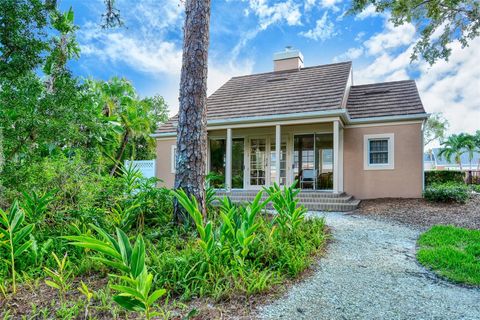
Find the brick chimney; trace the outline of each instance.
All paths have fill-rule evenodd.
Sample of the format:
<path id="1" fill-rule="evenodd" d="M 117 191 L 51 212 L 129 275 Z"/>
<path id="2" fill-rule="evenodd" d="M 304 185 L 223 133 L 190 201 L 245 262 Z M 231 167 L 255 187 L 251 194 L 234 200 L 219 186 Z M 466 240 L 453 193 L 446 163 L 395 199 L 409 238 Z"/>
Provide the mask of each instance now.
<path id="1" fill-rule="evenodd" d="M 284 51 L 279 52 L 275 53 L 273 58 L 274 62 L 274 71 L 278 71 L 291 70 L 295 69 L 297 70 L 303 67 L 303 56 L 300 51 L 289 46 L 287 46 Z"/>

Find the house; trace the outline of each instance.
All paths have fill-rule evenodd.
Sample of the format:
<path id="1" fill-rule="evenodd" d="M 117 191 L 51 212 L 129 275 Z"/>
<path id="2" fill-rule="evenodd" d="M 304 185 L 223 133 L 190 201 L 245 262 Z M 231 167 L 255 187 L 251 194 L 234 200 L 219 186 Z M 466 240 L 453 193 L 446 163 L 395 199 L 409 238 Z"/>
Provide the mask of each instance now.
<path id="1" fill-rule="evenodd" d="M 422 196 L 423 180 L 423 123 L 427 117 L 414 81 L 410 80 L 362 85 L 354 85 L 352 63 L 346 62 L 308 67 L 303 67 L 303 56 L 298 50 L 288 49 L 274 55 L 274 71 L 232 78 L 208 98 L 207 124 L 208 128 L 208 170 L 217 176 L 214 185 L 238 200 L 245 200 L 263 187 L 274 184 L 289 185 L 298 179 L 298 186 L 302 188 L 301 201 L 310 203 L 310 209 L 348 210 L 355 207 L 352 196 L 358 199 L 393 197 L 415 198 Z M 154 136 L 157 142 L 157 176 L 168 186 L 173 186 L 174 180 L 177 117 L 173 117 L 158 129 Z"/>
<path id="2" fill-rule="evenodd" d="M 429 151 L 425 152 L 424 157 L 424 166 L 425 170 L 460 170 L 460 164 L 456 163 L 454 157 L 449 160 L 444 156 L 439 156 L 441 148 L 433 148 Z M 480 162 L 480 153 L 476 152 L 473 152 L 473 156 L 471 160 L 467 151 L 460 156 L 461 166 L 462 170 L 477 170 Z"/>

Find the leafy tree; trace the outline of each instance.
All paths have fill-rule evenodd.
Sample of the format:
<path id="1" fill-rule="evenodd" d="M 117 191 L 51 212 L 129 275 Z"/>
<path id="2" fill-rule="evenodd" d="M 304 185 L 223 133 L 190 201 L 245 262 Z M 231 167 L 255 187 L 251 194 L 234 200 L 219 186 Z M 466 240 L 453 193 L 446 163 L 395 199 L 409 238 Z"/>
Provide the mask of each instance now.
<path id="1" fill-rule="evenodd" d="M 467 152 L 469 152 L 469 157 L 471 161 L 472 156 L 470 156 L 473 144 L 471 136 L 463 133 L 459 134 L 454 134 L 450 136 L 442 143 L 442 147 L 438 155 L 440 157 L 445 157 L 449 161 L 451 161 L 451 158 L 454 157 L 454 161 L 459 165 L 460 170 L 463 170 L 461 160 L 461 156 Z"/>
<path id="2" fill-rule="evenodd" d="M 377 12 L 391 12 L 391 21 L 397 26 L 407 23 L 413 23 L 420 31 L 421 37 L 415 45 L 411 56 L 411 60 L 417 60 L 420 55 L 432 65 L 439 59 L 443 59 L 447 60 L 451 53 L 451 49 L 448 45 L 456 40 L 460 41 L 462 48 L 468 46 L 468 42 L 477 37 L 480 33 L 480 2 L 477 0 L 354 0 L 350 12 L 353 13 L 358 13 L 365 9 L 368 5 L 375 5 Z"/>
<path id="3" fill-rule="evenodd" d="M 183 51 L 180 87 L 178 123 L 177 132 L 177 151 L 176 160 L 175 189 L 183 189 L 188 195 L 196 198 L 201 210 L 205 215 L 206 205 L 205 178 L 207 154 L 206 101 L 208 61 L 209 31 L 210 9 L 210 0 L 185 0 L 185 17 Z M 188 215 L 179 203 L 175 200 L 174 219 L 177 223 L 183 223 L 188 219 Z"/>
<path id="4" fill-rule="evenodd" d="M 441 113 L 433 113 L 428 119 L 425 124 L 424 133 L 424 146 L 428 145 L 434 141 L 440 140 L 440 142 L 445 138 L 445 134 L 449 126 L 449 123 L 447 119 L 445 119 Z"/>

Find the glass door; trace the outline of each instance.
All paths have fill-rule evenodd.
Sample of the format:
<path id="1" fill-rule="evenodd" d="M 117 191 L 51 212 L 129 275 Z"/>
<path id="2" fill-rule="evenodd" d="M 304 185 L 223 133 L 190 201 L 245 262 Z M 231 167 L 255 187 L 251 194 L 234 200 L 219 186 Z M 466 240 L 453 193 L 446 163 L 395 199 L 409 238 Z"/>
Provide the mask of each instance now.
<path id="1" fill-rule="evenodd" d="M 244 138 L 233 138 L 232 141 L 232 188 L 237 189 L 244 189 Z"/>
<path id="2" fill-rule="evenodd" d="M 298 135 L 294 136 L 294 146 L 293 169 L 294 179 L 298 180 L 298 186 L 303 189 L 324 190 L 333 190 L 333 136 L 330 132 L 325 134 L 314 134 Z"/>
<path id="3" fill-rule="evenodd" d="M 268 168 L 267 155 L 267 142 L 266 138 L 250 138 L 249 163 L 250 167 L 249 174 L 249 185 L 254 188 L 258 187 L 259 188 L 265 185 L 267 181 L 266 173 Z"/>

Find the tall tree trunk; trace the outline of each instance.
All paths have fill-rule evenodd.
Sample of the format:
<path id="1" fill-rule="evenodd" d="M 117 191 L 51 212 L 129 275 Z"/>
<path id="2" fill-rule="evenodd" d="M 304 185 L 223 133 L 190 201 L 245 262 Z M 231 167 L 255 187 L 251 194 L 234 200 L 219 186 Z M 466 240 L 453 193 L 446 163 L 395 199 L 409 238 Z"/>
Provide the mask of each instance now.
<path id="1" fill-rule="evenodd" d="M 205 178 L 207 154 L 206 102 L 209 36 L 210 0 L 185 0 L 185 18 L 183 51 L 179 101 L 179 111 L 177 133 L 177 149 L 176 160 L 175 189 L 182 188 L 187 194 L 196 198 L 203 213 L 205 214 Z M 178 223 L 186 223 L 188 215 L 175 200 L 174 209 L 174 220 Z"/>
<path id="2" fill-rule="evenodd" d="M 120 149 L 118 153 L 113 167 L 110 173 L 110 177 L 114 175 L 123 156 L 124 152 L 129 140 L 129 131 L 127 130 L 124 135 L 123 139 L 122 140 L 122 144 Z"/>

